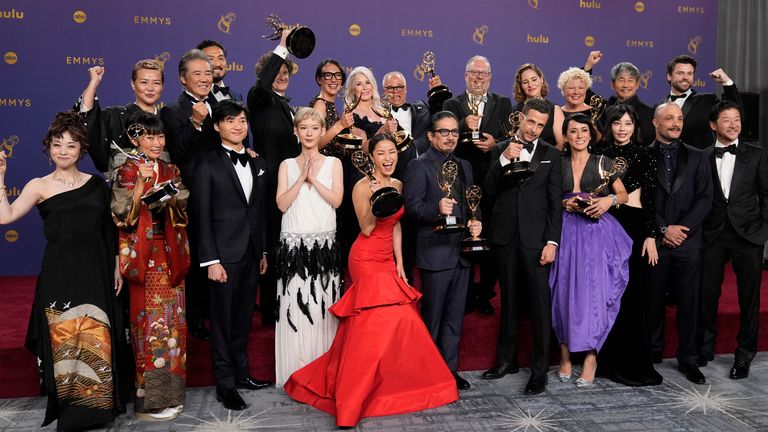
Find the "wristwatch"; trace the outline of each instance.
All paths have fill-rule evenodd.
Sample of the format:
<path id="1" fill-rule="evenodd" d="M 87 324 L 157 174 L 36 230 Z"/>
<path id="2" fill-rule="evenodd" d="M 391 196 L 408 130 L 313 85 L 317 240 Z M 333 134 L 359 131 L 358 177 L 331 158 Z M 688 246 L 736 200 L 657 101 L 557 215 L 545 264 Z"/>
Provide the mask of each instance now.
<path id="1" fill-rule="evenodd" d="M 665 234 L 667 232 L 668 228 L 668 226 L 666 225 L 662 225 L 664 226 L 660 226 L 660 230 L 662 234 Z"/>

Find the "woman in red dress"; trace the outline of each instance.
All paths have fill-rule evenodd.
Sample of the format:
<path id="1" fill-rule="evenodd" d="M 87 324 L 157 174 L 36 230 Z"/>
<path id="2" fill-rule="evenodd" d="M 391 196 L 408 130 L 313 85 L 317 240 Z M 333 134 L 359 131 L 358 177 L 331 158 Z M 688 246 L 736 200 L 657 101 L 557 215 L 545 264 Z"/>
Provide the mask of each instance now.
<path id="1" fill-rule="evenodd" d="M 441 406 L 459 400 L 454 378 L 439 353 L 417 310 L 420 293 L 408 285 L 402 263 L 402 235 L 399 221 L 403 214 L 402 208 L 392 216 L 377 219 L 371 212 L 370 197 L 378 188 L 392 186 L 401 192 L 403 183 L 391 177 L 397 162 L 397 151 L 392 137 L 381 133 L 371 138 L 369 149 L 373 162 L 375 180 L 361 179 L 353 188 L 353 201 L 361 231 L 349 254 L 350 285 L 344 296 L 328 310 L 340 319 L 340 323 L 331 348 L 321 357 L 294 373 L 285 385 L 285 391 L 294 399 L 336 416 L 337 426 L 355 426 L 361 418 L 408 413 Z"/>

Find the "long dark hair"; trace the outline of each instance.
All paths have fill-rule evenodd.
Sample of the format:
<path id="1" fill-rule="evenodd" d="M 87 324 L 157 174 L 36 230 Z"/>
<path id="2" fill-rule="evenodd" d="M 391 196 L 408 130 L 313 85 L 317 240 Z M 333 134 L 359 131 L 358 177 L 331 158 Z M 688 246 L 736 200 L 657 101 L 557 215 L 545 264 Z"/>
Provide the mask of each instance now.
<path id="1" fill-rule="evenodd" d="M 604 143 L 610 145 L 615 141 L 612 132 L 612 124 L 622 118 L 624 114 L 628 114 L 634 126 L 633 133 L 631 139 L 632 142 L 636 142 L 638 130 L 638 118 L 636 112 L 632 106 L 623 103 L 619 103 L 608 108 L 605 113 L 606 121 L 602 133 Z"/>
<path id="2" fill-rule="evenodd" d="M 574 113 L 565 117 L 562 128 L 563 137 L 566 137 L 569 124 L 572 121 L 576 122 L 580 124 L 584 124 L 588 126 L 590 134 L 590 141 L 588 147 L 588 151 L 594 147 L 596 136 L 596 130 L 594 125 L 589 117 L 582 113 Z M 564 155 L 570 157 L 572 152 L 569 143 L 565 140 L 563 152 Z"/>

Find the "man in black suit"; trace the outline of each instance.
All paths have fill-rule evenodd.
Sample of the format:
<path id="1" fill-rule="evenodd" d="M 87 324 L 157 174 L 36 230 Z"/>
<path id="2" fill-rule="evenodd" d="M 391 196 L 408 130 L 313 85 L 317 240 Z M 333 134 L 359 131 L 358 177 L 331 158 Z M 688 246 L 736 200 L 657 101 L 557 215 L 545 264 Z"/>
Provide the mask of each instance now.
<path id="1" fill-rule="evenodd" d="M 491 153 L 494 161 L 486 175 L 485 190 L 497 195 L 488 237 L 498 259 L 501 296 L 501 320 L 495 366 L 481 375 L 485 379 L 495 379 L 518 372 L 517 353 L 519 315 L 522 308 L 517 302 L 525 295 L 530 303 L 528 309 L 534 330 L 531 375 L 523 393 L 531 395 L 544 392 L 547 380 L 551 326 L 551 292 L 548 280 L 551 263 L 555 260 L 557 246 L 560 240 L 562 223 L 562 162 L 560 153 L 554 146 L 538 139 L 548 119 L 549 107 L 545 100 L 533 98 L 525 103 L 522 112 L 526 116 L 516 136 L 525 144 L 510 141 L 498 143 Z M 504 177 L 504 168 L 515 158 L 529 162 L 534 174 L 525 180 L 514 180 Z"/>
<path id="2" fill-rule="evenodd" d="M 761 280 L 761 262 L 763 245 L 768 239 L 768 152 L 760 144 L 740 141 L 741 123 L 740 107 L 733 102 L 725 101 L 715 105 L 710 116 L 710 126 L 716 137 L 716 144 L 706 150 L 712 170 L 712 180 L 714 192 L 713 206 L 703 225 L 704 241 L 701 304 L 698 324 L 699 366 L 704 366 L 714 357 L 718 305 L 724 274 L 724 266 L 730 259 L 737 277 L 737 287 L 740 311 L 740 328 L 737 337 L 738 346 L 735 355 L 735 361 L 728 377 L 734 379 L 747 378 L 750 364 L 758 349 L 758 338 L 759 300 Z"/>
<path id="3" fill-rule="evenodd" d="M 487 58 L 480 56 L 474 56 L 466 63 L 465 72 L 466 92 L 448 100 L 443 104 L 443 109 L 453 112 L 460 121 L 459 125 L 461 132 L 480 130 L 482 140 L 470 143 L 459 143 L 456 151 L 456 155 L 469 161 L 475 174 L 473 181 L 475 185 L 482 185 L 486 174 L 492 162 L 491 151 L 499 140 L 505 139 L 509 116 L 512 111 L 512 106 L 509 98 L 488 91 L 491 79 L 491 66 Z M 495 295 L 494 289 L 499 271 L 495 268 L 496 259 L 487 256 L 480 264 L 480 280 L 478 284 L 471 284 L 467 309 L 471 310 L 476 306 L 481 313 L 492 314 L 493 310 L 489 300 Z M 493 207 L 494 195 L 485 191 L 480 204 L 481 212 L 489 215 Z M 477 89 L 482 94 L 478 108 L 478 115 L 473 115 L 470 109 L 470 92 Z M 487 229 L 492 228 L 486 224 Z"/>
<path id="4" fill-rule="evenodd" d="M 464 189 L 471 183 L 472 169 L 468 162 L 453 155 L 459 134 L 458 120 L 451 112 L 441 111 L 432 116 L 428 137 L 432 147 L 410 163 L 405 176 L 404 191 L 406 213 L 417 225 L 417 237 L 416 266 L 420 269 L 422 298 L 421 303 L 422 317 L 446 363 L 453 374 L 459 389 L 469 389 L 471 384 L 457 374 L 459 345 L 461 334 L 469 273 L 468 261 L 460 256 L 459 246 L 462 238 L 466 237 L 466 232 L 442 233 L 433 231 L 433 222 L 440 216 L 458 216 L 466 219 L 468 211 L 463 194 Z M 459 173 L 451 189 L 453 198 L 448 199 L 438 183 L 444 163 L 450 159 L 459 165 Z M 479 221 L 472 221 L 469 225 L 469 233 L 475 237 L 480 234 L 482 227 Z"/>
<path id="5" fill-rule="evenodd" d="M 196 49 L 203 51 L 209 58 L 213 65 L 213 80 L 212 93 L 217 101 L 228 99 L 232 99 L 238 101 L 243 101 L 241 94 L 228 86 L 223 81 L 227 73 L 227 50 L 221 43 L 215 40 L 209 39 L 201 42 L 197 45 Z"/>
<path id="6" fill-rule="evenodd" d="M 201 268 L 206 268 L 209 281 L 212 338 L 211 351 L 218 400 L 229 410 L 242 410 L 247 406 L 235 389 L 240 388 L 255 390 L 266 387 L 271 383 L 250 377 L 247 349 L 258 275 L 265 273 L 267 265 L 264 249 L 264 202 L 265 198 L 263 177 L 265 166 L 263 158 L 251 158 L 245 151 L 244 141 L 247 135 L 248 125 L 245 108 L 238 102 L 227 100 L 221 102 L 215 107 L 212 118 L 215 129 L 220 135 L 220 145 L 212 151 L 200 154 L 196 161 L 191 190 L 197 196 L 192 209 L 193 217 L 197 220 L 198 258 Z"/>
<path id="7" fill-rule="evenodd" d="M 611 87 L 614 91 L 615 95 L 610 97 L 606 102 L 606 108 L 621 103 L 626 104 L 633 107 L 638 117 L 638 123 L 636 126 L 636 144 L 647 146 L 651 144 L 655 139 L 655 129 L 652 122 L 653 118 L 653 108 L 647 105 L 640 100 L 637 94 L 640 84 L 640 71 L 635 65 L 629 62 L 621 62 L 611 67 Z M 606 125 L 601 124 L 601 130 Z M 604 122 L 604 116 L 600 118 Z"/>
<path id="8" fill-rule="evenodd" d="M 184 53 L 179 62 L 179 78 L 184 90 L 176 100 L 161 109 L 161 115 L 165 128 L 166 139 L 172 160 L 180 169 L 183 182 L 188 185 L 192 183 L 194 161 L 198 155 L 216 148 L 220 144 L 220 139 L 213 126 L 211 113 L 217 102 L 211 91 L 213 79 L 213 65 L 205 53 L 196 49 Z M 208 317 L 207 279 L 196 264 L 197 246 L 195 220 L 191 219 L 188 228 L 190 251 L 192 261 L 191 269 L 186 278 L 187 317 L 189 333 L 198 339 L 209 340 L 211 335 L 205 325 L 205 319 Z M 190 195 L 189 204 L 190 208 L 197 197 Z"/>
<path id="9" fill-rule="evenodd" d="M 656 139 L 650 150 L 658 153 L 658 174 L 655 201 L 656 218 L 663 234 L 657 265 L 651 268 L 649 279 L 649 288 L 652 298 L 649 325 L 652 355 L 655 362 L 660 363 L 664 345 L 664 330 L 666 299 L 667 292 L 674 293 L 677 305 L 677 318 L 679 341 L 677 354 L 678 368 L 690 382 L 702 385 L 707 381 L 696 365 L 697 355 L 696 334 L 701 271 L 702 223 L 711 209 L 713 192 L 710 166 L 704 152 L 681 141 L 680 136 L 683 129 L 683 112 L 676 103 L 669 102 L 660 105 L 656 108 L 653 121 L 656 132 Z"/>
<path id="10" fill-rule="evenodd" d="M 659 103 L 672 102 L 678 105 L 682 109 L 684 117 L 684 124 L 680 140 L 701 150 L 714 145 L 714 138 L 709 126 L 709 114 L 713 106 L 721 100 L 713 93 L 698 93 L 693 88 L 695 70 L 697 65 L 696 60 L 686 55 L 681 55 L 671 59 L 666 68 L 666 77 L 670 85 L 670 93 Z M 743 110 L 743 104 L 738 90 L 733 82 L 722 69 L 718 69 L 708 74 L 716 83 L 722 85 L 724 91 L 722 99 L 733 101 Z"/>
<path id="11" fill-rule="evenodd" d="M 399 153 L 397 165 L 393 177 L 403 180 L 409 162 L 425 152 L 431 147 L 427 134 L 430 127 L 430 120 L 432 115 L 441 110 L 444 99 L 436 94 L 429 98 L 429 105 L 421 100 L 414 102 L 407 102 L 407 84 L 404 76 L 398 70 L 386 73 L 382 80 L 382 85 L 384 96 L 389 98 L 392 108 L 392 113 L 399 125 L 414 139 L 411 147 Z M 413 280 L 412 274 L 415 263 L 415 244 L 416 228 L 411 219 L 407 217 L 400 221 L 403 232 L 403 253 L 404 269 L 409 280 Z M 442 84 L 438 75 L 429 79 L 430 90 Z M 443 92 L 450 96 L 450 91 Z"/>
<path id="12" fill-rule="evenodd" d="M 267 232 L 266 246 L 268 251 L 273 251 L 279 242 L 282 214 L 276 205 L 277 176 L 280 163 L 285 159 L 297 156 L 301 151 L 298 139 L 294 133 L 293 120 L 294 112 L 287 103 L 291 100 L 284 95 L 289 85 L 293 62 L 287 58 L 286 38 L 289 32 L 284 30 L 280 43 L 273 51 L 262 56 L 256 66 L 257 81 L 249 90 L 247 98 L 254 149 L 266 161 L 265 188 L 267 199 L 265 203 L 265 220 Z M 276 291 L 276 264 L 270 261 L 270 269 L 262 280 L 259 298 L 263 324 L 274 325 L 275 321 Z"/>

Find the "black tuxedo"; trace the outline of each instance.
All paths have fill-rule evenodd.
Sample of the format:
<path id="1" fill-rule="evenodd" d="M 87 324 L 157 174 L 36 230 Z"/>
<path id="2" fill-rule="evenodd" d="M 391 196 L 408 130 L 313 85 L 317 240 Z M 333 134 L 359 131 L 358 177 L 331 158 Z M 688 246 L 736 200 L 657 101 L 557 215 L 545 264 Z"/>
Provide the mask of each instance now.
<path id="1" fill-rule="evenodd" d="M 757 351 L 758 344 L 759 295 L 761 280 L 761 262 L 763 245 L 768 239 L 768 152 L 757 143 L 739 142 L 736 151 L 734 167 L 728 198 L 724 195 L 714 153 L 714 145 L 706 150 L 712 172 L 712 180 L 714 195 L 712 208 L 703 224 L 704 240 L 701 305 L 698 326 L 699 352 L 708 355 L 714 353 L 718 304 L 724 275 L 724 266 L 730 259 L 736 274 L 741 319 L 737 341 L 736 360 L 751 361 Z"/>
<path id="2" fill-rule="evenodd" d="M 683 105 L 682 109 L 684 117 L 683 129 L 680 140 L 692 146 L 702 149 L 706 148 L 714 144 L 714 137 L 709 125 L 709 115 L 712 108 L 721 100 L 713 93 L 699 93 L 692 89 L 692 93 L 687 97 Z M 735 84 L 730 86 L 723 86 L 724 92 L 721 99 L 736 102 L 743 109 L 743 103 L 739 92 Z M 660 104 L 668 101 L 669 97 L 668 97 L 658 103 Z"/>
<path id="3" fill-rule="evenodd" d="M 250 127 L 254 150 L 263 157 L 266 163 L 265 184 L 267 198 L 265 204 L 265 219 L 267 234 L 266 244 L 269 251 L 277 247 L 281 225 L 282 213 L 277 207 L 276 200 L 278 169 L 282 161 L 299 155 L 301 148 L 293 129 L 292 110 L 288 104 L 288 99 L 273 92 L 272 85 L 284 61 L 279 55 L 272 53 L 256 82 L 248 92 L 247 103 L 250 114 Z M 260 302 L 262 314 L 262 322 L 270 324 L 274 322 L 276 291 L 276 263 L 270 259 L 268 272 L 261 285 Z"/>
<path id="4" fill-rule="evenodd" d="M 133 102 L 126 105 L 109 107 L 102 110 L 99 101 L 95 99 L 93 108 L 86 112 L 84 118 L 87 128 L 88 154 L 91 158 L 96 169 L 100 172 L 108 174 L 107 178 L 111 180 L 112 170 L 120 167 L 112 164 L 111 144 L 114 143 L 125 150 L 129 151 L 135 149 L 124 132 L 129 125 L 128 121 L 143 110 Z M 77 111 L 81 111 L 81 99 L 72 107 Z"/>
<path id="5" fill-rule="evenodd" d="M 410 148 L 398 155 L 398 162 L 393 176 L 399 179 L 403 179 L 409 162 L 427 151 L 430 147 L 430 143 L 427 136 L 430 124 L 431 112 L 428 106 L 422 101 L 417 101 L 412 103 L 408 102 L 401 106 L 403 108 L 408 107 L 411 121 L 411 135 L 413 142 Z"/>
<path id="6" fill-rule="evenodd" d="M 459 242 L 468 235 L 464 232 L 449 234 L 432 232 L 433 221 L 439 217 L 439 201 L 445 197 L 437 182 L 439 170 L 447 157 L 433 148 L 409 163 L 404 182 L 404 193 L 406 213 L 416 225 L 417 236 L 416 265 L 421 271 L 421 289 L 424 294 L 421 301 L 421 310 L 424 321 L 449 368 L 454 371 L 458 368 L 458 348 L 463 320 L 469 271 L 469 262 L 460 255 Z M 464 188 L 470 184 L 472 177 L 472 166 L 465 160 L 455 158 L 460 165 L 460 177 L 455 180 Z M 467 218 L 468 210 L 463 199 L 456 199 L 460 203 L 454 206 L 453 215 Z"/>
<path id="7" fill-rule="evenodd" d="M 663 352 L 666 297 L 667 292 L 676 293 L 679 342 L 677 354 L 678 361 L 682 363 L 695 363 L 697 354 L 695 334 L 700 287 L 701 265 L 700 251 L 703 243 L 702 224 L 711 207 L 713 194 L 710 164 L 703 151 L 679 142 L 676 165 L 673 179 L 668 179 L 663 154 L 659 152 L 660 146 L 665 145 L 655 141 L 651 146 L 651 151 L 659 153 L 657 183 L 655 202 L 656 219 L 660 227 L 671 225 L 683 225 L 691 229 L 687 233 L 687 238 L 680 246 L 673 248 L 659 245 L 659 263 L 651 268 L 649 283 L 652 299 L 649 327 L 651 338 L 651 351 L 658 356 Z"/>
<path id="8" fill-rule="evenodd" d="M 508 142 L 500 142 L 491 152 L 493 162 L 485 178 L 485 191 L 497 195 L 491 218 L 491 228 L 488 234 L 489 241 L 495 250 L 499 265 L 499 276 L 501 295 L 501 322 L 496 354 L 497 364 L 506 362 L 517 365 L 518 319 L 521 308 L 518 304 L 520 293 L 526 293 L 530 302 L 529 313 L 533 323 L 532 379 L 545 380 L 548 368 L 551 327 L 551 292 L 548 281 L 550 265 L 540 266 L 539 261 L 542 250 L 548 241 L 560 243 L 562 220 L 563 175 L 561 154 L 557 149 L 539 139 L 532 157 L 530 167 L 535 173 L 523 181 L 508 180 L 503 175 L 500 157 Z"/>
<path id="9" fill-rule="evenodd" d="M 235 380 L 249 377 L 247 348 L 258 279 L 259 262 L 264 248 L 264 210 L 265 190 L 263 178 L 265 164 L 262 158 L 248 160 L 253 183 L 251 194 L 247 201 L 231 159 L 222 146 L 213 151 L 202 154 L 197 157 L 191 190 L 197 198 L 193 202 L 192 213 L 196 221 L 196 236 L 198 240 L 197 258 L 201 264 L 218 260 L 227 273 L 227 282 L 220 283 L 209 280 L 212 342 L 211 346 L 214 374 L 219 392 L 235 387 Z"/>
<path id="10" fill-rule="evenodd" d="M 493 136 L 497 142 L 506 139 L 506 129 L 509 124 L 508 119 L 512 111 L 512 105 L 509 98 L 488 91 L 479 129 L 481 133 L 487 133 Z M 480 262 L 480 280 L 479 284 L 471 286 L 468 306 L 481 305 L 488 302 L 495 294 L 494 290 L 498 276 L 498 270 L 496 266 L 496 259 L 492 256 L 495 252 L 491 251 L 486 258 Z M 475 176 L 473 180 L 478 187 L 484 183 L 486 174 L 492 162 L 491 152 L 483 152 L 472 144 L 459 143 L 456 149 L 456 156 L 467 160 L 471 163 Z M 466 117 L 471 114 L 468 103 L 469 95 L 465 92 L 455 97 L 447 100 L 443 105 L 443 109 L 453 112 L 459 120 L 459 126 L 461 133 L 470 131 L 466 123 Z M 489 215 L 493 207 L 494 199 L 493 193 L 484 189 L 480 207 L 484 214 Z M 491 227 L 493 221 L 486 219 L 483 231 L 487 232 Z M 472 280 L 477 279 L 471 275 Z"/>

